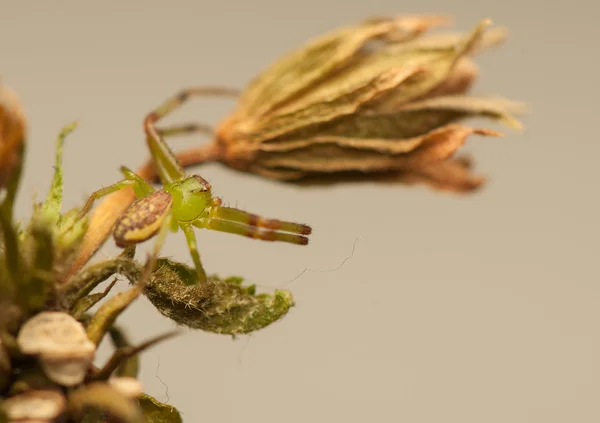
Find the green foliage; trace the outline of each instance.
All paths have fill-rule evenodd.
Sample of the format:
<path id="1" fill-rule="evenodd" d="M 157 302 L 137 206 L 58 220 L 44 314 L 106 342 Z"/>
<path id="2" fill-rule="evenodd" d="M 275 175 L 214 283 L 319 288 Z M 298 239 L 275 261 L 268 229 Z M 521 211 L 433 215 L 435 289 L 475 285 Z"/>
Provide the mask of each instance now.
<path id="1" fill-rule="evenodd" d="M 255 285 L 243 286 L 243 278 L 235 277 L 223 279 L 215 275 L 210 276 L 209 283 L 202 285 L 190 284 L 188 280 L 196 277 L 194 270 L 188 266 L 165 258 L 161 258 L 146 288 L 144 294 L 161 313 L 183 326 L 215 333 L 235 335 L 252 332 L 263 328 L 282 318 L 294 304 L 291 292 L 277 289 L 274 294 L 257 294 Z"/>

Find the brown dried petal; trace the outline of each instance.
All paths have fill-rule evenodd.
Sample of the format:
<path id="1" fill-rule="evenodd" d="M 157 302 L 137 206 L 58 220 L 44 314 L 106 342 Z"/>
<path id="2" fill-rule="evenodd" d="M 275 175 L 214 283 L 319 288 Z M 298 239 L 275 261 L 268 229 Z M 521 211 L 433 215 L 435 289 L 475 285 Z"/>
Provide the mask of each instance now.
<path id="1" fill-rule="evenodd" d="M 452 74 L 458 63 L 469 54 L 481 40 L 490 21 L 484 20 L 466 37 L 459 43 L 428 49 L 415 48 L 413 51 L 405 46 L 389 46 L 382 50 L 381 55 L 386 55 L 392 57 L 405 57 L 405 66 L 419 66 L 427 70 L 426 75 L 415 83 L 410 85 L 400 85 L 396 91 L 392 91 L 379 99 L 378 104 L 393 103 L 395 107 L 424 96 L 446 81 Z M 376 104 L 369 106 L 375 110 L 380 107 Z"/>
<path id="2" fill-rule="evenodd" d="M 396 111 L 403 112 L 429 112 L 433 113 L 454 112 L 465 117 L 480 116 L 491 118 L 498 120 L 515 129 L 522 129 L 522 124 L 512 115 L 519 115 L 524 113 L 526 109 L 525 105 L 507 99 L 496 97 L 479 97 L 459 95 L 450 95 L 446 96 L 440 96 L 422 100 L 418 102 L 412 102 L 403 106 L 398 109 L 385 109 L 380 111 L 385 112 L 392 112 Z"/>
<path id="3" fill-rule="evenodd" d="M 416 47 L 429 49 L 432 48 L 438 48 L 458 43 L 462 40 L 465 34 L 457 32 L 454 33 L 448 32 L 441 33 L 427 34 L 412 41 L 406 44 L 407 47 Z M 471 48 L 468 55 L 473 55 L 478 54 L 486 50 L 497 46 L 503 43 L 506 39 L 508 34 L 508 29 L 501 27 L 495 27 L 497 28 L 492 28 L 485 32 Z"/>
<path id="4" fill-rule="evenodd" d="M 282 103 L 302 92 L 308 87 L 327 77 L 330 73 L 342 67 L 351 61 L 356 52 L 370 40 L 395 35 L 398 41 L 412 38 L 429 27 L 438 25 L 446 21 L 445 17 L 427 16 L 419 17 L 404 17 L 366 21 L 358 25 L 342 28 L 318 38 L 283 57 L 262 72 L 248 86 L 240 100 L 239 116 L 262 116 L 275 109 Z"/>
<path id="5" fill-rule="evenodd" d="M 367 102 L 380 100 L 381 96 L 390 97 L 397 103 L 404 103 L 416 97 L 423 95 L 444 81 L 452 71 L 458 60 L 469 52 L 473 46 L 481 37 L 488 22 L 484 21 L 467 37 L 458 44 L 450 44 L 430 49 L 416 48 L 407 48 L 403 45 L 389 45 L 358 57 L 350 64 L 325 80 L 320 85 L 307 87 L 305 95 L 295 98 L 293 102 L 274 111 L 270 115 L 259 120 L 255 125 L 262 126 L 277 125 L 281 115 L 293 116 L 297 113 L 305 110 L 314 109 L 314 105 L 328 104 L 334 99 L 343 99 L 351 93 L 371 83 L 375 75 L 381 75 L 393 69 L 421 69 L 427 71 L 415 78 L 406 78 L 390 92 L 383 92 L 366 101 L 362 101 L 361 105 Z"/>
<path id="6" fill-rule="evenodd" d="M 240 124 L 236 129 L 241 132 L 239 138 L 248 138 L 254 143 L 259 143 L 291 132 L 295 130 L 330 121 L 341 116 L 349 115 L 355 113 L 361 105 L 374 100 L 385 93 L 397 87 L 413 76 L 422 72 L 420 68 L 412 67 L 392 68 L 380 74 L 371 75 L 369 81 L 361 81 L 360 85 L 353 86 L 326 101 L 312 103 L 305 108 L 286 114 L 281 114 L 267 124 L 263 122 L 249 122 L 245 125 Z"/>
<path id="7" fill-rule="evenodd" d="M 424 184 L 441 191 L 445 191 L 457 193 L 466 193 L 471 192 L 481 187 L 485 182 L 486 178 L 480 175 L 476 175 L 471 172 L 472 160 L 469 156 L 464 156 L 443 161 L 432 165 L 419 168 L 409 169 L 399 173 L 388 179 L 389 182 L 399 182 L 409 184 Z"/>
<path id="8" fill-rule="evenodd" d="M 344 147 L 333 143 L 312 145 L 288 152 L 278 153 L 261 153 L 258 160 L 262 167 L 274 169 L 284 169 L 309 172 L 370 171 L 382 171 L 406 169 L 418 166 L 425 166 L 451 157 L 464 142 L 469 135 L 474 134 L 493 136 L 499 136 L 499 133 L 484 129 L 476 129 L 456 124 L 451 124 L 435 130 L 415 139 L 402 141 L 410 144 L 411 148 L 408 153 L 400 154 L 386 154 L 371 150 L 366 151 L 362 149 Z"/>
<path id="9" fill-rule="evenodd" d="M 423 99 L 439 96 L 462 94 L 466 92 L 471 88 L 479 73 L 479 67 L 470 59 L 465 57 L 465 58 L 460 59 L 454 68 L 443 82 L 422 96 L 413 99 L 413 101 L 419 101 Z"/>
<path id="10" fill-rule="evenodd" d="M 420 145 L 420 136 L 445 125 L 468 117 L 483 116 L 500 120 L 515 128 L 521 128 L 520 124 L 510 113 L 520 111 L 521 105 L 504 99 L 465 97 L 467 96 L 448 96 L 429 99 L 403 106 L 397 111 L 383 109 L 382 114 L 357 114 L 342 117 L 320 127 L 317 135 L 313 135 L 312 128 L 296 131 L 278 139 L 277 142 L 265 142 L 260 145 L 260 151 L 269 152 L 282 152 L 296 150 L 319 144 L 334 144 L 339 146 L 394 154 L 408 152 Z"/>
<path id="11" fill-rule="evenodd" d="M 0 189 L 4 186 L 16 167 L 22 159 L 22 147 L 26 139 L 27 122 L 20 102 L 16 95 L 12 90 L 0 83 Z"/>

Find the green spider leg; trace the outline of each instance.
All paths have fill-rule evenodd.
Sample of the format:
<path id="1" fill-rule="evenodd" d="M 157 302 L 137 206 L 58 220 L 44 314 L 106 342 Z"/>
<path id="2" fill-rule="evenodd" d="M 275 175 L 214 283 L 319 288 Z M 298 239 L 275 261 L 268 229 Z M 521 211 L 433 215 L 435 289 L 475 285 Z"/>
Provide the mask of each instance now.
<path id="1" fill-rule="evenodd" d="M 206 229 L 229 233 L 266 241 L 283 242 L 299 245 L 306 245 L 309 241 L 306 235 L 311 234 L 312 230 L 309 226 L 297 223 L 275 219 L 266 219 L 257 215 L 242 210 L 221 205 L 222 201 L 218 198 L 213 198 L 207 214 L 192 222 L 192 225 L 201 229 Z"/>
<path id="2" fill-rule="evenodd" d="M 91 194 L 84 205 L 80 210 L 79 215 L 79 219 L 83 218 L 91 209 L 94 203 L 99 199 L 122 189 L 132 186 L 137 198 L 145 197 L 155 191 L 153 187 L 127 167 L 122 166 L 120 170 L 124 174 L 125 179 L 113 184 L 98 190 Z"/>
<path id="3" fill-rule="evenodd" d="M 208 278 L 201 261 L 199 252 L 197 248 L 197 243 L 195 234 L 194 229 L 191 224 L 187 223 L 180 223 L 179 225 L 184 233 L 186 238 L 187 244 L 192 258 L 196 268 L 197 275 L 199 279 L 200 283 L 206 282 Z"/>
<path id="4" fill-rule="evenodd" d="M 160 131 L 156 128 L 155 124 L 161 119 L 180 107 L 191 98 L 195 97 L 211 95 L 216 96 L 238 96 L 240 91 L 222 87 L 195 87 L 182 90 L 147 115 L 144 124 L 147 142 L 152 158 L 153 162 L 161 181 L 164 185 L 181 180 L 185 177 L 184 171 L 177 158 L 166 143 Z M 191 132 L 207 127 L 203 125 L 185 125 L 161 131 L 164 133 L 182 133 Z"/>

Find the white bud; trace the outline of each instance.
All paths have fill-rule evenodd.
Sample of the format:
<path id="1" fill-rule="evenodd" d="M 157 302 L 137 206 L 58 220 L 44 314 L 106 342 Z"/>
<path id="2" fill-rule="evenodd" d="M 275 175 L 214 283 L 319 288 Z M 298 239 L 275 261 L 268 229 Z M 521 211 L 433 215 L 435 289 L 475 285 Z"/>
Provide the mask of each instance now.
<path id="1" fill-rule="evenodd" d="M 66 401 L 63 395 L 56 391 L 46 390 L 32 390 L 7 399 L 3 403 L 3 409 L 7 416 L 10 423 L 23 422 L 31 423 L 36 422 L 50 422 L 55 420 L 58 416 L 64 412 L 66 405 Z"/>
<path id="2" fill-rule="evenodd" d="M 82 382 L 94 358 L 96 347 L 88 338 L 83 325 L 66 312 L 41 312 L 32 318 L 23 325 L 17 338 L 18 346 L 24 354 L 38 356 L 44 371 L 50 380 L 64 386 L 73 386 Z"/>

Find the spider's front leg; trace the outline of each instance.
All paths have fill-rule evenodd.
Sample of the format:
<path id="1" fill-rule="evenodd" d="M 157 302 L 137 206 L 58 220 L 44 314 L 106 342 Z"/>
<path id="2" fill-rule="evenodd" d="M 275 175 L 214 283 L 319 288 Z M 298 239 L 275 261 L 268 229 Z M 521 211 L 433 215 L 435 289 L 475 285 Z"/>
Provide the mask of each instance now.
<path id="1" fill-rule="evenodd" d="M 163 184 L 166 185 L 172 182 L 182 180 L 185 176 L 184 171 L 180 164 L 178 159 L 173 153 L 162 136 L 180 133 L 186 133 L 200 131 L 206 132 L 210 130 L 206 125 L 186 125 L 160 130 L 155 125 L 161 119 L 183 105 L 186 101 L 193 97 L 206 96 L 239 96 L 238 90 L 222 87 L 196 87 L 186 89 L 181 91 L 148 114 L 144 122 L 144 128 L 148 145 L 152 158 L 152 163 Z M 201 157 L 206 160 L 215 159 L 215 152 L 213 146 L 209 145 L 207 148 L 198 153 L 196 157 Z"/>
<path id="2" fill-rule="evenodd" d="M 267 241 L 284 242 L 299 245 L 307 245 L 309 241 L 307 235 L 311 234 L 312 230 L 310 226 L 298 223 L 274 219 L 267 219 L 257 215 L 234 208 L 221 206 L 221 199 L 215 198 L 209 212 L 207 217 L 198 220 L 193 223 L 196 227 L 235 234 L 255 239 Z"/>
<path id="3" fill-rule="evenodd" d="M 120 170 L 124 174 L 125 179 L 101 189 L 98 190 L 91 194 L 84 205 L 80 210 L 79 215 L 79 219 L 83 218 L 91 209 L 95 201 L 122 189 L 132 186 L 137 197 L 140 198 L 148 195 L 154 192 L 154 188 L 128 168 L 123 165 Z"/>
<path id="4" fill-rule="evenodd" d="M 109 186 L 98 190 L 91 194 L 84 205 L 80 210 L 79 215 L 79 219 L 83 218 L 91 209 L 95 201 L 99 199 L 122 189 L 132 186 L 136 182 L 129 179 L 125 179 Z"/>

